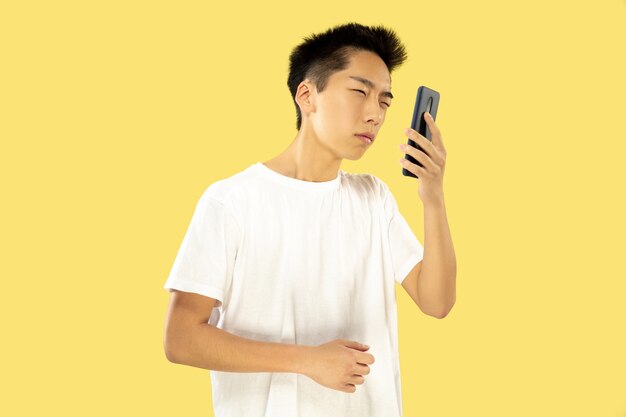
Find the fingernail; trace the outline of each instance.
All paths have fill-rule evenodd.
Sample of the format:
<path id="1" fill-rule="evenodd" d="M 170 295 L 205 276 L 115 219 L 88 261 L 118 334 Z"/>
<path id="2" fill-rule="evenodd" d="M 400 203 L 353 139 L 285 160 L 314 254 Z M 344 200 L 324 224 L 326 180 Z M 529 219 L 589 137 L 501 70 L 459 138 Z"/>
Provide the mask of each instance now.
<path id="1" fill-rule="evenodd" d="M 408 128 L 406 128 L 404 132 L 405 134 L 409 134 L 411 130 Z"/>

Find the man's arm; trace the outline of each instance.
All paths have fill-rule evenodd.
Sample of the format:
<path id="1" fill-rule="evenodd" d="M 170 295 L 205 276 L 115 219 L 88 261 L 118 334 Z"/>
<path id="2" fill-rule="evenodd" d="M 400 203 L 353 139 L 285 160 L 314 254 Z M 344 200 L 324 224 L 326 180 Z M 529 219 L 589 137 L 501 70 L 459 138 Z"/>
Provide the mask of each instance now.
<path id="1" fill-rule="evenodd" d="M 444 318 L 452 308 L 456 300 L 456 260 L 446 214 L 445 205 L 442 198 L 441 203 L 424 205 L 425 228 L 424 247 L 424 258 L 409 273 L 402 283 L 403 287 L 422 311 L 426 314 L 438 318 Z"/>
<path id="2" fill-rule="evenodd" d="M 164 346 L 167 359 L 171 362 L 206 369 L 229 372 L 281 372 L 304 373 L 304 361 L 312 346 L 255 341 L 232 334 L 207 323 L 216 302 L 215 299 L 198 294 L 172 290 L 166 321 Z"/>

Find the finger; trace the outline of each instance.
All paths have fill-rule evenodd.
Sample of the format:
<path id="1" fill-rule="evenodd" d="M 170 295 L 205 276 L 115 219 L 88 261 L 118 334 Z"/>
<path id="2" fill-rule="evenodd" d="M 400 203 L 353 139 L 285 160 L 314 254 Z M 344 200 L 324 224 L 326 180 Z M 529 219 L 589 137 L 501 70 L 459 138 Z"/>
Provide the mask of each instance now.
<path id="1" fill-rule="evenodd" d="M 402 159 L 401 161 L 401 165 L 408 170 L 417 176 L 420 177 L 426 174 L 426 170 L 419 166 L 413 163 L 406 159 Z"/>
<path id="2" fill-rule="evenodd" d="M 362 375 L 366 375 L 370 373 L 370 367 L 366 365 L 358 364 L 357 364 L 356 368 L 355 366 L 354 374 Z"/>
<path id="3" fill-rule="evenodd" d="M 357 385 L 358 384 L 363 384 L 365 380 L 363 376 L 359 375 L 352 375 L 350 379 L 350 383 Z"/>
<path id="4" fill-rule="evenodd" d="M 435 172 L 435 164 L 432 158 L 431 158 L 423 151 L 409 145 L 405 145 L 404 148 L 405 152 L 421 163 L 425 168 L 429 168 L 431 172 Z"/>
<path id="5" fill-rule="evenodd" d="M 431 158 L 435 159 L 436 154 L 436 150 L 434 144 L 424 136 L 420 134 L 416 131 L 412 129 L 408 128 L 404 132 L 426 152 Z"/>
<path id="6" fill-rule="evenodd" d="M 398 148 L 402 151 L 407 155 L 409 155 L 421 162 L 423 162 L 424 158 L 426 154 L 423 150 L 424 149 L 419 149 L 415 147 L 408 144 L 401 144 Z"/>
<path id="7" fill-rule="evenodd" d="M 433 144 L 436 147 L 445 151 L 445 149 L 441 132 L 436 124 L 434 120 L 429 112 L 425 112 L 425 119 L 427 123 L 428 127 L 432 134 Z"/>
<path id="8" fill-rule="evenodd" d="M 357 356 L 358 360 L 357 364 L 372 364 L 375 362 L 375 358 L 372 354 L 366 353 L 362 353 Z"/>

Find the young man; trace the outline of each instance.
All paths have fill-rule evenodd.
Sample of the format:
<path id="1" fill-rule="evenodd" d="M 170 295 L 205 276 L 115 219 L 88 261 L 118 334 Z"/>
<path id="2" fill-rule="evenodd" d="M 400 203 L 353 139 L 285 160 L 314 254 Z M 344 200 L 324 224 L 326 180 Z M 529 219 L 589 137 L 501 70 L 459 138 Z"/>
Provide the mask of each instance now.
<path id="1" fill-rule="evenodd" d="M 407 149 L 425 168 L 406 165 L 420 177 L 419 195 L 425 207 L 426 252 L 399 211 L 389 187 L 374 175 L 347 173 L 339 168 L 343 159 L 357 160 L 374 144 L 392 100 L 390 71 L 406 59 L 405 49 L 391 30 L 349 23 L 308 38 L 291 53 L 288 83 L 296 107 L 298 134 L 280 155 L 210 185 L 200 198 L 166 284 L 172 292 L 166 322 L 164 346 L 167 358 L 172 362 L 211 370 L 215 417 L 402 416 L 402 405 L 399 366 L 395 283 L 401 284 L 424 313 L 441 319 L 454 304 L 455 259 L 445 217 L 442 182 L 445 153 L 440 134 L 432 120 L 428 122 L 434 137 L 432 144 L 412 130 L 409 134 L 427 153 Z"/>

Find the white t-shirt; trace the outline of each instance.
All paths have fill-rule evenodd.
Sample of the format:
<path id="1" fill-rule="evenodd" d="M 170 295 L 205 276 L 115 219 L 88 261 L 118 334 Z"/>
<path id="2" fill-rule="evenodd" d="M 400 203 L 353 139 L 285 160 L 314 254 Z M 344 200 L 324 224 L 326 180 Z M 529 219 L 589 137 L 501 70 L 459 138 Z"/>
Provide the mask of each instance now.
<path id="1" fill-rule="evenodd" d="M 356 392 L 348 393 L 328 388 L 301 374 L 281 372 L 245 373 L 210 371 L 215 417 L 379 417 L 402 417 L 401 383 L 399 363 L 395 283 L 400 283 L 423 257 L 423 248 L 399 211 L 395 200 L 386 184 L 372 174 L 353 174 L 340 170 L 336 179 L 323 182 L 309 182 L 285 176 L 258 162 L 239 173 L 212 183 L 200 197 L 165 287 L 204 295 L 218 300 L 209 320 L 211 324 L 239 336 L 262 341 L 316 346 L 337 339 L 348 339 L 369 345 L 375 359 L 362 385 L 356 385 Z"/>

